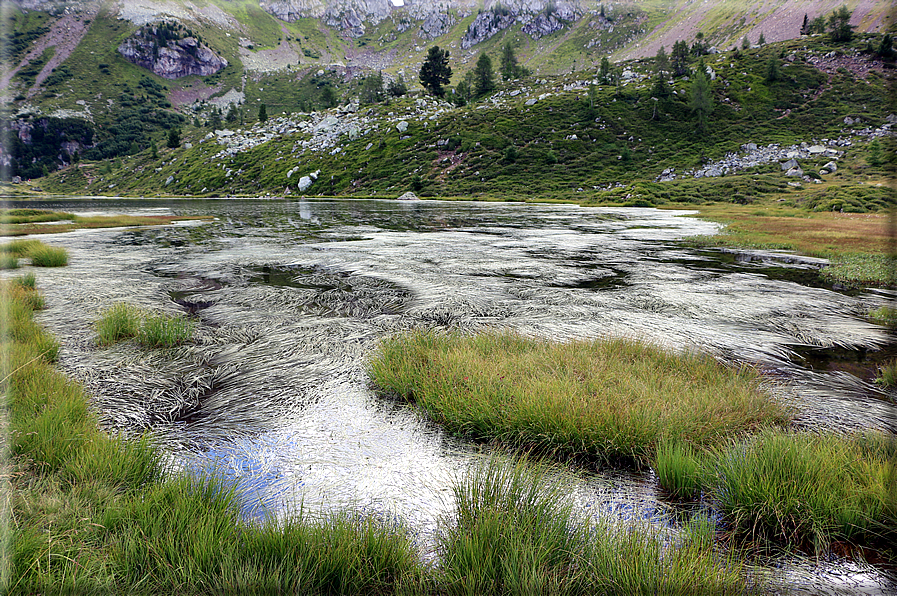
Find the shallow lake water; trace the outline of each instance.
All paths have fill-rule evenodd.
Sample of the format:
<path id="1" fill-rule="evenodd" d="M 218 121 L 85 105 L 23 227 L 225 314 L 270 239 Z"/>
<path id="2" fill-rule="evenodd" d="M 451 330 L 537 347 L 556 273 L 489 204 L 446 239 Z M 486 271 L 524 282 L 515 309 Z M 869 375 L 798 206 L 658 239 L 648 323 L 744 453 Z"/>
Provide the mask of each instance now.
<path id="1" fill-rule="evenodd" d="M 872 384 L 877 355 L 891 351 L 889 334 L 864 316 L 891 298 L 885 291 L 836 292 L 817 277 L 818 263 L 776 253 L 699 251 L 682 247 L 684 236 L 714 233 L 718 226 L 674 211 L 546 205 L 340 200 L 152 200 L 76 199 L 26 205 L 80 213 L 213 215 L 216 221 L 151 228 L 82 231 L 41 237 L 70 251 L 69 267 L 38 271 L 38 284 L 49 305 L 39 318 L 62 342 L 61 366 L 88 387 L 108 428 L 131 433 L 151 429 L 178 467 L 214 470 L 238 483 L 247 492 L 247 514 L 330 511 L 349 507 L 403 522 L 415 531 L 426 554 L 440 521 L 451 515 L 452 481 L 489 451 L 449 435 L 407 406 L 375 396 L 363 365 L 380 338 L 398 331 L 423 328 L 506 329 L 559 340 L 613 336 L 639 337 L 677 350 L 698 349 L 733 363 L 750 362 L 768 372 L 770 391 L 797 410 L 797 426 L 835 430 L 878 429 L 897 433 L 897 409 L 893 397 Z M 567 480 L 583 511 L 624 520 L 646 520 L 674 528 L 679 510 L 659 496 L 651 472 L 570 469 Z M 119 300 L 166 312 L 189 312 L 198 322 L 196 343 L 176 350 L 147 353 L 127 343 L 100 350 L 91 327 L 101 311 Z M 777 559 L 764 571 L 774 573 L 787 593 L 897 593 L 897 574 L 884 567 L 834 557 L 826 562 L 798 557 Z"/>

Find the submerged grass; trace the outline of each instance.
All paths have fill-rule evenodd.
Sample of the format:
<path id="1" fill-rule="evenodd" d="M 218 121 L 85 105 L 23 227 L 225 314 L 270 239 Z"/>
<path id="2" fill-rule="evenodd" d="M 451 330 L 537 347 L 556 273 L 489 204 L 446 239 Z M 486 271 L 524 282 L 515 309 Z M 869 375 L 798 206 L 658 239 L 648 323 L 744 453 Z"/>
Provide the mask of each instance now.
<path id="1" fill-rule="evenodd" d="M 123 215 L 95 216 L 79 216 L 71 213 L 32 209 L 18 209 L 12 210 L 0 211 L 0 236 L 19 236 L 33 234 L 61 233 L 83 228 L 100 228 L 167 225 L 177 221 L 214 219 L 210 216 L 145 216 Z"/>
<path id="2" fill-rule="evenodd" d="M 620 457 L 650 460 L 658 444 L 669 438 L 700 444 L 715 444 L 732 435 L 788 420 L 788 414 L 761 389 L 759 373 L 749 368 L 730 368 L 707 356 L 689 353 L 676 355 L 642 342 L 623 340 L 580 341 L 560 344 L 508 334 L 491 333 L 475 336 L 454 334 L 416 333 L 384 340 L 368 367 L 377 388 L 412 400 L 450 430 L 477 439 L 492 439 L 544 452 L 612 458 Z"/>
<path id="3" fill-rule="evenodd" d="M 129 439 L 102 433 L 81 389 L 55 370 L 39 346 L 48 341 L 45 332 L 34 324 L 28 284 L 6 282 L 0 295 L 3 335 L 2 384 L 8 398 L 9 443 L 12 490 L 8 566 L 0 578 L 3 593 L 126 593 L 135 594 L 232 593 L 373 594 L 498 594 L 741 593 L 746 588 L 742 564 L 716 550 L 706 531 L 687 530 L 674 541 L 645 528 L 620 528 L 577 519 L 550 469 L 518 461 L 515 465 L 490 461 L 456 483 L 457 521 L 445 528 L 439 548 L 445 562 L 438 568 L 424 568 L 405 528 L 352 513 L 338 513 L 325 519 L 293 518 L 250 523 L 241 516 L 241 497 L 231 485 L 213 477 L 178 477 L 163 466 L 160 455 L 148 437 Z"/>
<path id="4" fill-rule="evenodd" d="M 251 525 L 240 515 L 240 496 L 231 487 L 213 478 L 176 478 L 163 467 L 159 453 L 147 438 L 131 440 L 102 433 L 82 391 L 51 366 L 52 358 L 42 346 L 56 343 L 32 320 L 36 301 L 23 298 L 34 290 L 7 281 L 0 292 L 2 323 L 2 385 L 8 398 L 9 446 L 12 490 L 8 566 L 0 578 L 2 593 L 121 593 L 144 594 L 207 593 L 311 593 L 379 594 L 425 586 L 417 554 L 404 530 L 351 514 L 336 515 L 326 520 L 295 519 Z"/>
<path id="5" fill-rule="evenodd" d="M 685 239 L 685 244 L 697 247 L 715 247 L 722 246 L 771 250 L 787 250 L 829 259 L 830 265 L 822 269 L 821 276 L 831 282 L 850 285 L 865 285 L 888 286 L 895 282 L 895 259 L 887 254 L 893 231 L 892 221 L 887 214 L 819 213 L 802 209 L 777 207 L 759 211 L 754 207 L 740 207 L 732 205 L 710 205 L 701 207 L 700 217 L 727 224 L 723 233 L 712 236 L 696 236 Z"/>
<path id="6" fill-rule="evenodd" d="M 830 434 L 818 434 L 765 430 L 753 438 L 702 451 L 675 446 L 658 450 L 656 465 L 661 486 L 684 496 L 693 496 L 701 489 L 716 504 L 735 532 L 753 538 L 770 538 L 800 545 L 814 544 L 817 549 L 823 549 L 833 539 L 892 536 L 897 535 L 897 444 L 892 437 L 876 434 L 847 437 Z"/>
<path id="7" fill-rule="evenodd" d="M 108 346 L 125 339 L 136 338 L 138 342 L 149 347 L 170 347 L 186 343 L 192 338 L 195 326 L 193 322 L 183 316 L 171 316 L 160 314 L 150 314 L 133 305 L 125 303 L 116 303 L 102 314 L 95 326 L 98 344 Z"/>
<path id="8" fill-rule="evenodd" d="M 713 532 L 707 533 L 708 525 L 690 524 L 675 541 L 645 526 L 615 526 L 606 522 L 580 518 L 573 512 L 569 489 L 548 467 L 523 460 L 512 462 L 494 458 L 482 463 L 456 484 L 457 520 L 445 531 L 442 543 L 442 580 L 448 594 L 735 594 L 747 591 L 743 566 L 736 558 L 713 549 Z"/>

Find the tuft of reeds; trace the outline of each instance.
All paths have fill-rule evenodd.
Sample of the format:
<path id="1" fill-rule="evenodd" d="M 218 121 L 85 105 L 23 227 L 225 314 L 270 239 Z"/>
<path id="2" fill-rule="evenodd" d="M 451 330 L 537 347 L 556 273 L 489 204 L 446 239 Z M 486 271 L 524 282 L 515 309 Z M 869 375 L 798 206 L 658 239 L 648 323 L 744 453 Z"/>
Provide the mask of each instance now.
<path id="1" fill-rule="evenodd" d="M 833 538 L 848 539 L 871 535 L 895 535 L 897 527 L 897 443 L 891 438 L 876 434 L 852 436 L 790 432 L 769 429 L 755 436 L 701 452 L 674 447 L 659 450 L 657 459 L 658 477 L 662 487 L 674 491 L 702 488 L 731 524 L 735 531 L 753 538 L 768 538 L 800 545 L 812 544 L 822 550 Z"/>
<path id="2" fill-rule="evenodd" d="M 192 339 L 195 324 L 184 316 L 149 315 L 145 318 L 137 336 L 139 342 L 150 347 L 170 347 L 182 344 Z"/>
<path id="3" fill-rule="evenodd" d="M 545 452 L 595 456 L 607 458 L 623 457 L 649 461 L 660 441 L 669 438 L 699 445 L 718 443 L 730 435 L 787 420 L 789 415 L 760 388 L 760 375 L 751 368 L 730 368 L 707 356 L 692 353 L 674 354 L 639 341 L 619 340 L 578 341 L 562 344 L 495 332 L 470 337 L 458 334 L 413 333 L 384 340 L 367 367 L 378 390 L 412 400 L 450 430 L 478 439 L 492 439 Z"/>
<path id="4" fill-rule="evenodd" d="M 15 240 L 6 244 L 0 245 L 0 254 L 4 263 L 11 264 L 14 259 L 17 264 L 13 267 L 0 267 L 5 268 L 17 268 L 19 258 L 28 258 L 34 267 L 56 267 L 68 265 L 68 253 L 64 248 L 48 246 L 37 240 Z"/>
<path id="5" fill-rule="evenodd" d="M 32 272 L 28 272 L 23 275 L 13 279 L 13 283 L 18 286 L 24 289 L 31 290 L 36 289 L 36 275 Z"/>
<path id="6" fill-rule="evenodd" d="M 700 455 L 693 447 L 686 443 L 675 441 L 665 441 L 659 445 L 655 455 L 653 467 L 657 476 L 659 485 L 669 492 L 674 497 L 684 499 L 692 499 L 699 495 L 702 487 L 703 461 Z"/>
<path id="7" fill-rule="evenodd" d="M 63 247 L 54 247 L 43 245 L 31 250 L 28 255 L 33 266 L 38 267 L 59 267 L 68 265 L 68 252 Z"/>
<path id="8" fill-rule="evenodd" d="M 19 257 L 13 254 L 2 253 L 0 256 L 0 270 L 16 269 L 20 267 Z"/>
<path id="9" fill-rule="evenodd" d="M 151 347 L 170 347 L 185 343 L 192 338 L 195 326 L 193 322 L 182 316 L 152 315 L 135 306 L 125 303 L 116 303 L 104 312 L 96 323 L 97 341 L 100 345 L 111 345 L 124 339 L 135 338 L 142 344 Z"/>
<path id="10" fill-rule="evenodd" d="M 477 466 L 455 485 L 457 520 L 442 534 L 442 581 L 448 594 L 736 594 L 746 591 L 742 564 L 713 550 L 712 525 L 689 524 L 675 544 L 647 526 L 618 527 L 608 523 L 580 518 L 574 514 L 564 485 L 548 467 L 521 460 L 515 462 L 493 458 Z"/>
<path id="11" fill-rule="evenodd" d="M 886 387 L 893 387 L 897 386 L 897 359 L 893 359 L 880 366 L 879 370 L 879 374 L 875 381 L 879 384 Z"/>
<path id="12" fill-rule="evenodd" d="M 99 345 L 111 345 L 121 340 L 136 337 L 140 329 L 142 311 L 135 306 L 120 302 L 113 305 L 103 313 L 95 325 Z"/>

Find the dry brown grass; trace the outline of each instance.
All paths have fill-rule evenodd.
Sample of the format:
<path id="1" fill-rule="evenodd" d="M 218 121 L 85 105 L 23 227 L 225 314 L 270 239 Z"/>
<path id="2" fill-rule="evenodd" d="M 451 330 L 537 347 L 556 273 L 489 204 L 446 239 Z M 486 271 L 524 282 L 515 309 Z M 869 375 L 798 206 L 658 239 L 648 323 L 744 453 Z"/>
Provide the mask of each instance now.
<path id="1" fill-rule="evenodd" d="M 79 229 L 89 228 L 94 229 L 102 228 L 167 225 L 177 221 L 196 220 L 212 220 L 212 216 L 138 216 L 116 215 L 110 216 L 76 217 L 73 221 L 61 224 L 50 224 L 34 223 L 0 226 L 0 236 L 19 236 L 37 234 L 61 233 Z"/>
<path id="2" fill-rule="evenodd" d="M 720 243 L 746 245 L 787 247 L 806 254 L 830 257 L 847 254 L 885 254 L 895 233 L 895 221 L 886 214 L 814 213 L 782 207 L 733 206 L 732 204 L 701 206 L 699 217 L 727 224 L 726 234 L 719 237 Z"/>

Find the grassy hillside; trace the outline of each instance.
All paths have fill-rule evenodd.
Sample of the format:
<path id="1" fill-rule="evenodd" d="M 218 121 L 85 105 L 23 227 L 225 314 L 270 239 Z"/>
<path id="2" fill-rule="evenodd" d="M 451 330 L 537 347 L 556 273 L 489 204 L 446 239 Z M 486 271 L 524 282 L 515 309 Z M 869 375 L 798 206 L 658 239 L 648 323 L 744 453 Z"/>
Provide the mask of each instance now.
<path id="1" fill-rule="evenodd" d="M 771 194 L 782 194 L 797 203 L 827 206 L 843 192 L 875 210 L 888 201 L 886 190 L 874 185 L 885 177 L 885 162 L 868 159 L 866 129 L 883 126 L 891 110 L 886 69 L 869 68 L 875 56 L 863 52 L 869 40 L 858 37 L 850 46 L 832 46 L 825 35 L 703 57 L 715 78 L 711 83 L 713 108 L 706 131 L 701 132 L 689 104 L 692 80 L 664 78 L 658 94 L 653 59 L 625 63 L 633 78 L 620 86 L 596 84 L 595 71 L 504 83 L 496 94 L 459 109 L 429 98 L 410 97 L 362 108 L 356 113 L 329 112 L 345 129 L 334 144 L 316 152 L 303 146 L 311 137 L 299 127 L 303 121 L 311 128 L 326 114 L 298 115 L 273 120 L 255 129 L 233 127 L 241 136 L 270 139 L 244 151 L 222 156 L 225 146 L 207 137 L 210 129 L 186 127 L 182 147 L 164 151 L 157 161 L 146 151 L 120 162 L 120 172 L 102 172 L 106 164 L 85 162 L 47 178 L 43 187 L 54 192 L 217 195 L 296 192 L 298 177 L 320 169 L 320 177 L 305 195 L 398 194 L 410 189 L 422 195 L 617 202 L 632 204 L 656 204 L 723 199 L 746 204 Z M 746 143 L 790 145 L 839 138 L 845 140 L 837 171 L 823 176 L 817 173 L 831 158 L 824 154 L 800 161 L 805 172 L 821 182 L 790 187 L 777 161 L 731 175 L 696 179 L 681 174 L 736 152 Z M 670 168 L 681 175 L 677 181 L 658 183 L 653 180 Z M 767 77 L 772 62 L 780 73 L 772 81 Z M 404 119 L 408 129 L 401 133 L 396 126 Z M 885 139 L 875 143 L 886 156 Z"/>

